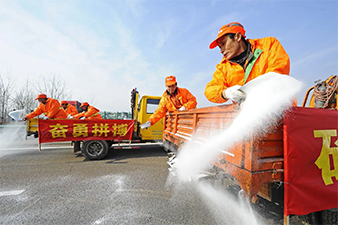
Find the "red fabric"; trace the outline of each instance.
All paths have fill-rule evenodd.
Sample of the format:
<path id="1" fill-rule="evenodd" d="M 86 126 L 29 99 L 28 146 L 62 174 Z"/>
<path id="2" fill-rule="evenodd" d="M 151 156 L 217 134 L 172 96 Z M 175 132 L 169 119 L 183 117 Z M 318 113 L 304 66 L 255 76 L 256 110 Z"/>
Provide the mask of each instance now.
<path id="1" fill-rule="evenodd" d="M 39 143 L 57 142 L 66 141 L 96 140 L 131 140 L 132 135 L 135 121 L 133 120 L 77 120 L 73 119 L 71 120 L 38 120 Z"/>
<path id="2" fill-rule="evenodd" d="M 284 196 L 284 215 L 304 215 L 309 213 L 338 207 L 338 142 L 337 138 L 338 130 L 338 111 L 334 110 L 309 108 L 294 107 L 284 118 Z"/>

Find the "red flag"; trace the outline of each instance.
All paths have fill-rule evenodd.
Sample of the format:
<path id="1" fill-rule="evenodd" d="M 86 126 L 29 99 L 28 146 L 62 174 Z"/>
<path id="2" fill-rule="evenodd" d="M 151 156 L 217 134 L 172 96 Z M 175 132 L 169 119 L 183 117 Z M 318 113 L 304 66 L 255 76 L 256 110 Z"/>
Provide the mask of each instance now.
<path id="1" fill-rule="evenodd" d="M 305 108 L 295 107 L 284 117 L 284 185 L 284 215 L 304 215 L 309 213 L 338 207 L 338 111 L 325 109 Z"/>
<path id="2" fill-rule="evenodd" d="M 39 120 L 38 127 L 39 139 L 39 143 L 67 141 L 96 140 L 131 140 L 132 135 L 135 121 L 133 120 L 78 120 L 73 119 L 69 120 Z"/>

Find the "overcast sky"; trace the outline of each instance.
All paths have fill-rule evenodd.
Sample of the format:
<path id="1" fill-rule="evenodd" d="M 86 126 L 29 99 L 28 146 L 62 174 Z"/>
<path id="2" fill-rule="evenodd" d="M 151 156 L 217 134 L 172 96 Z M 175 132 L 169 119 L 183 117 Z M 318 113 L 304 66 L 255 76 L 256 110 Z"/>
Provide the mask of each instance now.
<path id="1" fill-rule="evenodd" d="M 251 39 L 272 36 L 277 38 L 290 56 L 291 64 L 291 76 L 305 83 L 305 88 L 297 98 L 300 106 L 307 88 L 313 86 L 315 80 L 327 78 L 338 73 L 338 5 L 336 0 L 300 1 L 257 0 L 215 1 L 193 0 L 168 1 L 160 0 L 50 0 L 46 1 L 30 0 L 0 0 L 0 75 L 10 74 L 15 78 L 17 89 L 27 78 L 32 81 L 47 74 L 60 74 L 62 78 L 67 81 L 67 88 L 72 91 L 71 100 L 87 101 L 102 111 L 130 111 L 130 92 L 132 88 L 137 87 L 141 95 L 162 95 L 165 89 L 164 80 L 167 75 L 177 76 L 178 86 L 188 88 L 197 98 L 199 107 L 218 105 L 211 103 L 204 96 L 205 84 L 210 81 L 217 64 L 223 58 L 218 48 L 211 50 L 207 47 L 216 38 L 218 30 L 222 25 L 237 21 L 244 25 L 247 38 Z"/>

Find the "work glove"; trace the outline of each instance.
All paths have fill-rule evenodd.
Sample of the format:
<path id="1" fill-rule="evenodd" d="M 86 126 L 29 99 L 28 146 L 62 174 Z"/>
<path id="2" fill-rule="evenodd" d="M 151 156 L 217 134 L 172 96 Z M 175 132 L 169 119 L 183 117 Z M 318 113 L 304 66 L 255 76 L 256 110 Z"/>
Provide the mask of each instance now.
<path id="1" fill-rule="evenodd" d="M 73 119 L 74 117 L 69 114 L 67 117 L 67 119 Z"/>
<path id="2" fill-rule="evenodd" d="M 237 85 L 234 86 L 226 88 L 228 89 L 223 90 L 222 95 L 223 97 L 231 100 L 235 102 L 239 102 L 244 100 L 246 97 L 246 96 L 245 92 L 244 92 L 239 89 L 243 86 Z"/>
<path id="3" fill-rule="evenodd" d="M 86 119 L 86 117 L 81 117 L 80 120 L 82 120 Z"/>
<path id="4" fill-rule="evenodd" d="M 46 115 L 42 114 L 37 117 L 40 119 L 47 120 L 48 118 Z"/>
<path id="5" fill-rule="evenodd" d="M 38 117 L 38 119 L 43 119 L 44 120 L 49 118 L 44 114 L 40 114 Z"/>
<path id="6" fill-rule="evenodd" d="M 180 111 L 186 110 L 186 109 L 183 105 L 182 107 L 177 110 Z"/>
<path id="7" fill-rule="evenodd" d="M 151 126 L 151 122 L 149 121 L 148 121 L 145 123 L 140 125 L 140 128 L 143 129 L 147 128 Z"/>

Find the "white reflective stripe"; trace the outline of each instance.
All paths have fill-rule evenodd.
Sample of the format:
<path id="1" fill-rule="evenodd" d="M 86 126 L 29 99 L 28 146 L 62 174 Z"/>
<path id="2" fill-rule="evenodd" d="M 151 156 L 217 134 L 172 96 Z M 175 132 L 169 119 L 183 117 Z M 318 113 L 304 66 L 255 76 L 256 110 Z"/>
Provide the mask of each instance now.
<path id="1" fill-rule="evenodd" d="M 97 116 L 95 115 L 99 114 L 99 112 L 96 113 L 92 115 L 88 117 L 90 117 Z"/>

